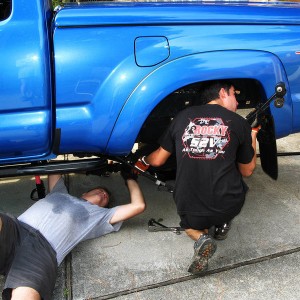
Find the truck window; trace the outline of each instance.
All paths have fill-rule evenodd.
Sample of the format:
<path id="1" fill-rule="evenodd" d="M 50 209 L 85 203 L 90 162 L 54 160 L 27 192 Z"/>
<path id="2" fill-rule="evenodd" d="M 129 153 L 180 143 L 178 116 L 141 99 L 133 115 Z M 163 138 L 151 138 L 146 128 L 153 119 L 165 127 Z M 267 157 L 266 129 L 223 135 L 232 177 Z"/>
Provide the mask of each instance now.
<path id="1" fill-rule="evenodd" d="M 10 16 L 11 12 L 12 4 L 12 0 L 0 0 L 0 21 L 2 21 L 6 19 Z"/>

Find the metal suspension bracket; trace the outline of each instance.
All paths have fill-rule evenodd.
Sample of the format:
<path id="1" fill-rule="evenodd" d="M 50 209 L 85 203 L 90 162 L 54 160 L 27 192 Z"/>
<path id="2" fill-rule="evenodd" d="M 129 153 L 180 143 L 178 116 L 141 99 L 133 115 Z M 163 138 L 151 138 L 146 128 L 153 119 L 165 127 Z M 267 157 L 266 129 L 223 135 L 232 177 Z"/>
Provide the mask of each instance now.
<path id="1" fill-rule="evenodd" d="M 274 104 L 276 108 L 281 108 L 284 103 L 284 98 L 283 98 L 286 93 L 286 88 L 284 82 L 278 82 L 275 87 L 275 93 L 264 103 L 260 103 L 256 106 L 254 110 L 249 113 L 246 117 L 246 119 L 250 125 L 255 126 L 254 123 L 261 125 L 261 129 L 258 134 L 257 137 L 259 145 L 261 165 L 264 172 L 269 175 L 272 179 L 276 180 L 278 177 L 278 170 L 277 147 L 275 133 L 275 126 L 273 118 L 271 114 L 264 114 L 265 110 L 268 109 L 273 99 L 274 99 Z"/>
<path id="2" fill-rule="evenodd" d="M 286 89 L 285 84 L 284 82 L 278 82 L 275 87 L 275 92 L 267 101 L 263 103 L 259 103 L 254 109 L 254 110 L 249 113 L 246 117 L 246 120 L 251 124 L 253 123 L 257 116 L 264 112 L 270 105 L 271 102 L 274 98 L 274 104 L 276 108 L 280 108 L 283 106 L 284 102 L 284 98 L 283 98 L 286 93 Z"/>
<path id="3" fill-rule="evenodd" d="M 174 189 L 175 188 L 171 185 L 167 184 L 167 183 L 160 180 L 156 177 L 145 171 L 142 171 L 137 168 L 131 163 L 120 157 L 117 157 L 117 160 L 133 169 L 134 169 L 138 171 L 138 173 L 154 182 L 158 187 L 162 187 L 166 189 L 168 192 L 173 193 Z"/>

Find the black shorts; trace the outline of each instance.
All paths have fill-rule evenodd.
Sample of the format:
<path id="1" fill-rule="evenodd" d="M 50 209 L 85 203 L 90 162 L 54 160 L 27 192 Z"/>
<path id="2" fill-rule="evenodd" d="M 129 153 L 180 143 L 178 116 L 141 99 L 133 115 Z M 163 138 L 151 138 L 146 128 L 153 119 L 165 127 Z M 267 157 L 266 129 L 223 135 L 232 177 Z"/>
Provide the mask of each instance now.
<path id="1" fill-rule="evenodd" d="M 4 288 L 2 295 L 4 300 L 11 300 L 11 293 L 12 289 L 22 286 L 33 288 L 38 292 L 43 300 L 48 300 L 52 299 L 52 295 L 55 285 L 57 273 L 57 268 L 56 253 L 46 239 L 38 231 L 14 218 L 0 212 L 2 223 L 2 227 L 0 235 L 0 266 L 1 274 L 6 276 Z"/>
<path id="2" fill-rule="evenodd" d="M 220 225 L 227 222 L 231 221 L 234 217 L 234 215 L 228 215 L 208 216 L 198 216 L 187 214 L 181 214 L 183 215 L 179 215 L 181 220 L 180 222 L 180 226 L 185 229 L 189 229 L 202 230 L 211 228 L 213 226 Z"/>

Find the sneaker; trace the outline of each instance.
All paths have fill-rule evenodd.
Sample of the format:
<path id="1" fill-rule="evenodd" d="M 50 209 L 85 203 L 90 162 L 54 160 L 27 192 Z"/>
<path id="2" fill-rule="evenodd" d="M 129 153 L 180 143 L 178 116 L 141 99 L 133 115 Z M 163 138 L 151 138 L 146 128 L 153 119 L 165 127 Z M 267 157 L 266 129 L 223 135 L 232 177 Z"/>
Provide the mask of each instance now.
<path id="1" fill-rule="evenodd" d="M 226 239 L 231 226 L 231 222 L 228 222 L 221 225 L 216 225 L 215 227 L 214 234 L 214 238 L 218 240 L 224 240 Z"/>
<path id="2" fill-rule="evenodd" d="M 216 250 L 216 244 L 212 238 L 208 235 L 204 234 L 195 242 L 194 247 L 194 255 L 192 259 L 192 262 L 187 271 L 193 274 L 197 274 L 207 270 L 208 268 L 208 259 L 212 257 L 212 256 Z"/>

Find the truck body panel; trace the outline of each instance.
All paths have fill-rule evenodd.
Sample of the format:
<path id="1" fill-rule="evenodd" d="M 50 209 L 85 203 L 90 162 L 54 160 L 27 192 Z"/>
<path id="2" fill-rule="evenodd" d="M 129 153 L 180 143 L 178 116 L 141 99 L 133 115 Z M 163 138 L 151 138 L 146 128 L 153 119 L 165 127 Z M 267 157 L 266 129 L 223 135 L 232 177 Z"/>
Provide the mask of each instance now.
<path id="1" fill-rule="evenodd" d="M 141 82 L 137 88 L 127 101 L 122 111 L 114 128 L 108 147 L 108 152 L 113 151 L 121 155 L 127 148 L 120 148 L 126 146 L 125 141 L 121 144 L 117 142 L 125 136 L 128 148 L 133 143 L 138 133 L 136 129 L 142 126 L 147 117 L 147 112 L 152 111 L 157 104 L 174 90 L 174 86 L 184 86 L 192 83 L 198 80 L 207 80 L 227 78 L 232 78 L 234 72 L 234 77 L 241 78 L 247 78 L 251 77 L 265 83 L 264 87 L 269 96 L 273 93 L 273 89 L 267 88 L 272 86 L 271 82 L 277 81 L 287 82 L 284 70 L 278 58 L 267 52 L 256 51 L 214 51 L 192 55 L 172 61 L 151 73 L 147 78 Z M 292 130 L 292 106 L 291 99 L 287 97 L 284 107 L 280 110 L 280 114 L 275 114 L 278 110 L 272 107 L 275 113 L 273 116 L 277 122 L 282 122 L 281 126 L 277 127 L 286 134 Z M 260 74 L 257 70 L 257 65 L 264 63 L 264 72 Z M 221 67 L 222 69 L 222 74 L 215 75 Z M 244 66 L 247 61 L 247 68 L 240 68 L 242 64 Z M 140 116 L 137 118 L 130 118 L 130 116 Z M 143 99 L 151 99 L 151 101 L 143 101 Z"/>
<path id="2" fill-rule="evenodd" d="M 11 16 L 5 21 L 0 23 L 1 54 L 0 59 L 1 70 L 0 77 L 0 113 L 1 117 L 0 122 L 0 162 L 10 162 L 41 158 L 51 154 L 54 111 L 52 106 L 51 57 L 48 34 L 47 5 L 41 1 L 36 1 L 36 5 L 30 5 L 29 1 L 22 1 L 13 4 Z"/>

